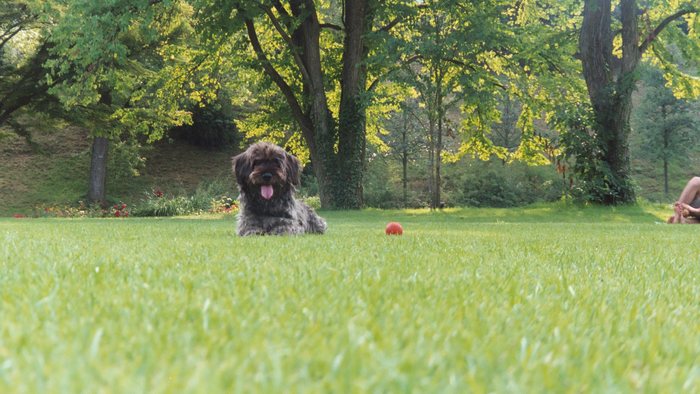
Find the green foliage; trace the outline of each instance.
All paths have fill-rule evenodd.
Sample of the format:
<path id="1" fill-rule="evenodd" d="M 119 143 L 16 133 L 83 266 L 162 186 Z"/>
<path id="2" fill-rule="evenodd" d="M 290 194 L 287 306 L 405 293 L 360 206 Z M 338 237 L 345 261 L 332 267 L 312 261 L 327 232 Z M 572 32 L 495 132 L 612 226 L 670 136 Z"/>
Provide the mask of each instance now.
<path id="1" fill-rule="evenodd" d="M 303 198 L 303 202 L 304 202 L 310 207 L 314 209 L 318 209 L 322 208 L 320 198 L 317 196 L 311 196 Z"/>
<path id="2" fill-rule="evenodd" d="M 570 180 L 562 178 L 552 166 L 532 166 L 522 162 L 506 163 L 499 160 L 482 161 L 476 159 L 464 158 L 458 162 L 445 164 L 443 168 L 442 202 L 450 206 L 507 207 L 517 207 L 537 202 L 556 201 L 562 198 L 568 190 Z M 430 205 L 429 184 L 425 180 L 425 158 L 413 158 L 408 166 L 407 200 L 404 204 L 400 163 L 390 155 L 385 157 L 376 155 L 369 163 L 365 180 L 364 189 L 365 202 L 368 207 L 387 209 L 402 207 L 422 208 Z"/>
<path id="3" fill-rule="evenodd" d="M 674 98 L 670 88 L 666 86 L 662 74 L 654 67 L 644 65 L 640 76 L 639 103 L 633 110 L 631 119 L 632 133 L 630 137 L 630 153 L 632 160 L 632 175 L 639 186 L 638 195 L 653 201 L 670 201 L 680 193 L 688 179 L 696 175 L 698 151 L 700 147 L 696 142 L 696 136 L 700 120 L 697 109 L 700 102 Z"/>
<path id="4" fill-rule="evenodd" d="M 653 39 L 651 52 L 647 57 L 652 63 L 660 67 L 664 72 L 664 77 L 676 98 L 700 98 L 700 80 L 697 76 L 697 71 L 700 66 L 700 8 L 695 0 L 667 1 L 658 1 L 657 7 L 650 7 L 641 17 L 644 27 L 644 35 L 654 35 L 650 30 L 659 24 L 673 12 L 682 11 L 690 11 L 668 25 Z"/>
<path id="5" fill-rule="evenodd" d="M 233 117 L 249 139 L 268 139 L 281 143 L 308 164 L 310 139 L 320 138 L 316 169 L 323 167 L 325 176 L 302 188 L 302 194 L 316 195 L 320 189 L 336 196 L 339 205 L 356 206 L 359 181 L 365 174 L 364 152 L 397 155 L 401 128 L 384 121 L 405 109 L 400 103 L 418 101 L 409 143 L 417 160 L 431 161 L 431 169 L 414 170 L 414 178 L 432 178 L 438 160 L 455 161 L 467 156 L 542 164 L 551 160 L 563 162 L 561 147 L 578 177 L 575 192 L 588 201 L 603 201 L 618 188 L 617 179 L 603 159 L 606 148 L 590 121 L 579 61 L 578 30 L 581 25 L 581 2 L 569 1 L 442 0 L 422 2 L 401 0 L 369 1 L 361 59 L 353 66 L 363 69 L 358 94 L 348 98 L 343 120 L 340 113 L 346 36 L 342 6 L 349 2 L 313 1 L 320 28 L 318 86 L 309 83 L 310 58 L 302 52 L 297 29 L 312 9 L 294 15 L 290 2 L 176 0 L 172 1 L 114 0 L 108 2 L 11 0 L 0 11 L 0 107 L 7 104 L 7 94 L 40 86 L 61 101 L 61 111 L 50 112 L 89 129 L 92 135 L 109 136 L 115 144 L 109 170 L 111 185 L 129 183 L 132 170 L 140 166 L 135 146 L 159 140 L 167 129 L 193 122 L 179 129 L 186 139 L 208 146 L 235 145 Z M 677 96 L 690 96 L 698 93 L 697 78 L 688 77 L 697 69 L 700 52 L 698 18 L 694 1 L 651 1 L 639 15 L 641 41 L 672 11 L 688 10 L 679 20 L 666 26 L 645 55 L 664 69 L 664 76 Z M 405 204 L 396 177 L 382 185 L 375 173 L 364 188 L 371 204 L 394 207 Z M 313 124 L 322 115 L 328 115 L 327 127 L 302 136 L 299 117 Z M 245 19 L 255 24 L 265 61 L 251 49 Z M 260 68 L 271 64 L 290 88 L 284 93 Z M 38 102 L 29 109 L 49 112 L 51 97 L 44 92 L 31 99 Z M 503 128 L 518 130 L 518 145 L 501 141 Z M 409 197 L 414 205 L 422 205 L 424 180 Z M 302 115 L 295 114 L 287 97 L 291 96 L 300 104 Z M 508 113 L 503 103 L 513 100 L 516 110 Z M 15 21 L 22 30 L 8 42 L 4 39 L 15 32 Z M 454 175 L 443 184 L 433 185 L 432 190 L 454 183 Z M 397 171 L 401 168 L 391 164 L 385 170 Z M 451 141 L 441 141 L 442 136 L 458 137 Z M 20 121 L 17 130 L 30 130 Z M 352 182 L 351 193 L 342 194 Z M 319 104 L 324 111 L 312 113 Z M 631 89 L 633 78 L 623 87 Z"/>
<path id="6" fill-rule="evenodd" d="M 218 106 L 196 107 L 192 112 L 192 124 L 179 126 L 170 131 L 169 135 L 176 139 L 184 140 L 193 145 L 199 146 L 211 149 L 220 149 L 238 145 L 241 138 L 231 113 Z"/>
<path id="7" fill-rule="evenodd" d="M 567 130 L 561 137 L 561 143 L 564 148 L 562 160 L 566 158 L 566 162 L 572 163 L 571 168 L 576 176 L 576 181 L 571 191 L 571 196 L 578 201 L 602 204 L 609 198 L 615 198 L 619 187 L 614 183 L 616 178 L 612 175 L 608 165 L 603 159 L 605 149 L 600 138 L 598 138 L 592 108 L 586 105 L 582 105 L 576 108 L 565 106 L 557 112 L 554 121 L 557 128 Z"/>
<path id="8" fill-rule="evenodd" d="M 658 162 L 675 162 L 681 164 L 687 164 L 689 151 L 693 141 L 691 135 L 700 130 L 696 124 L 698 116 L 693 116 L 693 111 L 689 102 L 675 98 L 671 90 L 665 86 L 662 74 L 654 69 L 649 69 L 643 78 L 644 90 L 640 103 L 633 113 L 632 124 L 635 131 L 640 134 L 642 148 L 649 157 Z"/>
<path id="9" fill-rule="evenodd" d="M 188 103 L 201 101 L 208 97 L 182 78 L 192 72 L 188 63 L 193 55 L 189 46 L 196 47 L 188 19 L 189 7 L 181 2 L 151 2 L 135 0 L 122 0 L 106 3 L 98 3 L 75 0 L 60 6 L 54 3 L 51 11 L 57 15 L 51 38 L 53 57 L 44 64 L 50 70 L 53 86 L 51 92 L 58 97 L 66 108 L 74 111 L 73 120 L 91 127 L 95 135 L 129 137 L 146 136 L 151 142 L 161 138 L 166 129 L 190 121 L 190 114 L 183 109 Z M 202 81 L 206 78 L 199 75 L 188 80 Z M 202 90 L 210 86 L 203 81 Z"/>
<path id="10" fill-rule="evenodd" d="M 462 206 L 491 207 L 515 207 L 527 205 L 539 202 L 548 202 L 560 200 L 564 195 L 569 182 L 564 180 L 549 166 L 530 166 L 524 163 L 503 164 L 497 161 L 484 162 L 480 161 L 470 161 L 467 168 L 460 174 L 454 174 L 457 179 L 449 181 L 453 184 L 453 191 L 447 193 L 449 198 L 454 204 Z M 446 186 L 446 191 L 451 189 Z"/>
<path id="11" fill-rule="evenodd" d="M 143 154 L 149 149 L 143 147 L 134 141 L 122 142 L 118 141 L 111 144 L 108 154 L 108 162 L 107 166 L 109 173 L 108 188 L 121 184 L 132 182 L 134 178 L 139 176 L 144 169 L 146 163 Z M 85 159 L 89 161 L 90 156 L 90 152 L 86 151 L 84 155 Z"/>
<path id="12" fill-rule="evenodd" d="M 200 205 L 192 198 L 184 196 L 173 196 L 153 197 L 150 193 L 146 193 L 144 198 L 132 212 L 132 216 L 143 217 L 152 217 L 150 216 L 162 217 L 186 215 L 202 211 L 210 207 L 210 202 L 206 205 Z"/>

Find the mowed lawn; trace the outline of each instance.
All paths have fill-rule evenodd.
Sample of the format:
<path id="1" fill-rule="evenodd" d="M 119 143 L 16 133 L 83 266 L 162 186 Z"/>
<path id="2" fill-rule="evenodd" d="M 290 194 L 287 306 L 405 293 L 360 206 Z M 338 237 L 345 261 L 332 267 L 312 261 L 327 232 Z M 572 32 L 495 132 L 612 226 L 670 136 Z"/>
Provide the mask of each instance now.
<path id="1" fill-rule="evenodd" d="M 660 224 L 661 209 L 627 208 L 621 209 L 542 206 L 511 210 L 461 209 L 439 213 L 404 211 L 322 212 L 330 224 L 325 236 L 237 238 L 232 218 L 128 219 L 0 219 L 0 392 L 150 392 L 380 392 L 456 393 L 515 392 L 700 392 L 700 226 L 675 226 Z M 384 225 L 393 219 L 403 223 L 404 236 L 384 236 Z"/>

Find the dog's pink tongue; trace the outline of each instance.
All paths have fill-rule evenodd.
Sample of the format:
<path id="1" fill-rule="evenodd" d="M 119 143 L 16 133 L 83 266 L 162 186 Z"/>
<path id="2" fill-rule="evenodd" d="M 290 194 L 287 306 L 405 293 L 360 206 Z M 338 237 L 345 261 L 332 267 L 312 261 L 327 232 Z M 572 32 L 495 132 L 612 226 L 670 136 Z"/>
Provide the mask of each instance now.
<path id="1" fill-rule="evenodd" d="M 263 198 L 267 200 L 271 199 L 274 193 L 274 190 L 272 186 L 268 185 L 265 185 L 261 186 L 261 194 Z"/>

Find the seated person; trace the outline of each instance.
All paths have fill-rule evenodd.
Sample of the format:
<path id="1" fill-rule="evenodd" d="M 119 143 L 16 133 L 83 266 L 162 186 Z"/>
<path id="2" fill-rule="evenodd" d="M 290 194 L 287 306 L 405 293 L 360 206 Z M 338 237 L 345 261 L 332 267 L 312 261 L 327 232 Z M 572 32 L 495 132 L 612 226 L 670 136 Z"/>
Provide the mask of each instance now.
<path id="1" fill-rule="evenodd" d="M 674 204 L 674 215 L 667 220 L 668 223 L 687 224 L 695 224 L 700 223 L 700 177 L 694 177 L 688 181 L 679 198 Z"/>

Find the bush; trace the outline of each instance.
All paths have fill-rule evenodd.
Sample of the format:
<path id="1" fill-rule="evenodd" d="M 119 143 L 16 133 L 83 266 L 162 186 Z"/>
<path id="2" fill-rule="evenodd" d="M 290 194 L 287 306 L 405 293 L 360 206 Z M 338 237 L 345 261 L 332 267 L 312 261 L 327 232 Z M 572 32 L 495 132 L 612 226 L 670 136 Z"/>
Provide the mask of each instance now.
<path id="1" fill-rule="evenodd" d="M 311 196 L 303 198 L 303 201 L 310 207 L 314 209 L 319 209 L 321 208 L 321 204 L 320 197 L 318 196 Z"/>
<path id="2" fill-rule="evenodd" d="M 33 217 L 37 218 L 41 217 L 62 218 L 97 218 L 110 217 L 125 218 L 130 216 L 130 208 L 124 203 L 120 201 L 108 208 L 97 204 L 88 204 L 83 201 L 79 201 L 75 204 L 59 205 L 42 205 L 34 207 L 33 213 Z"/>
<path id="3" fill-rule="evenodd" d="M 464 172 L 459 181 L 459 187 L 450 193 L 452 200 L 461 205 L 481 207 L 505 207 L 520 206 L 542 201 L 554 201 L 560 199 L 563 194 L 563 184 L 557 173 L 550 166 L 529 166 L 523 163 L 514 163 L 506 165 L 493 161 L 487 162 L 475 161 L 470 163 L 470 170 Z"/>
<path id="4" fill-rule="evenodd" d="M 238 212 L 239 208 L 238 202 L 232 198 L 227 196 L 224 196 L 219 199 L 212 199 L 210 211 L 212 213 L 219 213 L 234 214 Z"/>
<path id="5" fill-rule="evenodd" d="M 421 181 L 416 182 L 416 179 L 421 179 L 423 174 L 416 174 L 417 170 L 413 167 L 409 169 L 409 182 L 406 205 L 404 204 L 403 197 L 403 189 L 401 176 L 402 170 L 400 164 L 395 160 L 376 155 L 369 161 L 363 184 L 363 192 L 364 204 L 369 207 L 384 209 L 393 209 L 409 207 L 417 207 L 426 206 L 420 193 L 428 189 Z"/>
<path id="6" fill-rule="evenodd" d="M 202 182 L 191 195 L 182 194 L 178 195 L 167 194 L 159 189 L 153 189 L 146 192 L 141 203 L 136 206 L 131 212 L 132 216 L 173 216 L 197 214 L 207 212 L 211 212 L 219 208 L 223 199 L 228 199 L 229 190 L 226 182 L 222 180 L 213 180 L 215 181 Z"/>
<path id="7" fill-rule="evenodd" d="M 193 213 L 195 210 L 193 202 L 190 198 L 183 196 L 156 196 L 153 191 L 152 193 L 146 193 L 146 197 L 144 199 L 132 212 L 132 216 L 152 217 L 173 216 L 183 215 Z"/>

